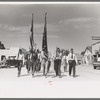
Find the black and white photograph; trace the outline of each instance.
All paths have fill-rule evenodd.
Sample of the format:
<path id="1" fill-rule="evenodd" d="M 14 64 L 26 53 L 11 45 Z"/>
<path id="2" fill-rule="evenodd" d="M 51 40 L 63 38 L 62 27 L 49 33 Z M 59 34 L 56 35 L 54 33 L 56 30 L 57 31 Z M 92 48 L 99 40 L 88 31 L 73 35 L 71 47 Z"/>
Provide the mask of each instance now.
<path id="1" fill-rule="evenodd" d="M 100 3 L 96 2 L 3 2 L 5 3 L 0 2 L 0 98 L 100 98 L 100 93 L 99 95 L 100 87 Z"/>

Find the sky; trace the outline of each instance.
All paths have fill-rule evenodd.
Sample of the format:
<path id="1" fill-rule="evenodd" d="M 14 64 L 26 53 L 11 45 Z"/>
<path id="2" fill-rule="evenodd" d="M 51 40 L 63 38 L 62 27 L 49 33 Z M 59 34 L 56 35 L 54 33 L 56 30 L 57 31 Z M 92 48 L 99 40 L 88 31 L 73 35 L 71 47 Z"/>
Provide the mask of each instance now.
<path id="1" fill-rule="evenodd" d="M 30 31 L 31 27 L 32 13 L 34 13 L 34 40 L 37 45 L 37 49 L 38 47 L 41 51 L 42 43 L 42 37 L 44 29 L 44 15 L 46 11 L 47 13 L 47 33 L 48 39 L 47 37 L 48 43 L 48 47 L 49 51 L 53 51 L 58 47 L 69 50 L 72 48 L 73 48 L 76 53 L 80 53 L 85 50 L 86 47 L 91 45 L 93 43 L 98 42 L 91 39 L 91 36 L 100 36 L 100 4 L 41 4 L 24 4 L 26 5 L 16 4 L 11 5 L 9 4 L 1 4 L 0 7 L 0 41 L 4 44 L 6 48 L 13 47 L 20 47 L 29 50 L 30 43 L 29 38 L 31 33 Z"/>

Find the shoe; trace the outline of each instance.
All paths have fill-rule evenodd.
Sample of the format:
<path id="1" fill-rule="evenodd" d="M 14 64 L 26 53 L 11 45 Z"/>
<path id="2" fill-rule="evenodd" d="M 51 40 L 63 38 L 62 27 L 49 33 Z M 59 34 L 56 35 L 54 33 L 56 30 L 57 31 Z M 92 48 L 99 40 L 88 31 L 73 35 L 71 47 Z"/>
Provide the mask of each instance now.
<path id="1" fill-rule="evenodd" d="M 26 72 L 29 74 L 29 71 Z"/>
<path id="2" fill-rule="evenodd" d="M 53 76 L 51 77 L 53 78 L 58 77 L 55 75 Z"/>
<path id="3" fill-rule="evenodd" d="M 44 75 L 47 76 L 47 73 Z"/>
<path id="4" fill-rule="evenodd" d="M 60 75 L 59 78 L 62 78 Z"/>
<path id="5" fill-rule="evenodd" d="M 32 78 L 34 78 L 34 75 L 32 75 Z"/>
<path id="6" fill-rule="evenodd" d="M 17 77 L 20 77 L 20 73 L 18 73 Z"/>
<path id="7" fill-rule="evenodd" d="M 56 78 L 58 75 L 59 74 L 56 74 Z"/>
<path id="8" fill-rule="evenodd" d="M 20 77 L 19 73 L 17 76 L 18 77 Z"/>
<path id="9" fill-rule="evenodd" d="M 72 77 L 75 78 L 75 75 Z"/>
<path id="10" fill-rule="evenodd" d="M 47 78 L 47 72 L 45 75 L 45 78 Z"/>
<path id="11" fill-rule="evenodd" d="M 42 75 L 45 76 L 45 74 Z"/>
<path id="12" fill-rule="evenodd" d="M 47 78 L 47 76 L 44 77 Z"/>

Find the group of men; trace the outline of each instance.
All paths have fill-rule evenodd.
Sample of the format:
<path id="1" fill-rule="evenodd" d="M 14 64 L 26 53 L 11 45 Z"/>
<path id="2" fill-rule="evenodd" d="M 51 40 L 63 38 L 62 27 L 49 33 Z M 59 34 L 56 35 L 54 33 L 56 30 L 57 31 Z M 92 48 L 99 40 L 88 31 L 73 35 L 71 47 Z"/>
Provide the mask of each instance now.
<path id="1" fill-rule="evenodd" d="M 53 58 L 49 52 L 47 53 L 44 52 L 46 51 L 39 52 L 41 51 L 35 50 L 30 50 L 30 52 L 27 56 L 26 59 L 25 63 L 26 61 L 26 66 L 28 74 L 31 70 L 32 77 L 34 77 L 35 70 L 37 72 L 41 70 L 41 66 L 43 69 L 43 76 L 47 77 L 50 69 L 51 64 L 51 60 L 53 60 L 54 64 L 54 68 L 56 76 L 60 76 L 58 77 L 61 78 L 61 67 L 63 67 L 65 72 L 67 71 L 67 66 L 69 66 L 69 76 L 71 76 L 72 68 L 73 70 L 73 77 L 75 77 L 76 68 L 75 68 L 77 63 L 77 59 L 73 49 L 71 49 L 69 54 L 68 55 L 65 51 L 64 54 L 61 52 L 60 48 L 56 48 L 56 52 L 54 53 Z M 19 77 L 21 73 L 21 69 L 23 64 L 23 61 L 24 57 L 21 50 L 20 49 L 18 56 L 19 61 L 18 68 L 18 77 Z"/>
<path id="2" fill-rule="evenodd" d="M 40 52 L 39 50 L 30 50 L 29 54 L 26 55 L 28 56 L 26 56 L 24 61 L 24 56 L 21 49 L 20 49 L 18 54 L 18 58 L 17 58 L 19 61 L 17 68 L 18 68 L 18 78 L 21 74 L 21 69 L 23 65 L 26 65 L 27 72 L 28 74 L 31 70 L 32 77 L 34 77 L 34 73 L 40 71 L 42 66 L 43 70 L 43 75 L 46 76 L 47 76 L 47 74 L 49 71 L 51 63 L 50 58 L 50 53 L 47 54 L 47 57 L 44 51 Z"/>
<path id="3" fill-rule="evenodd" d="M 61 67 L 63 67 L 65 72 L 67 71 L 67 66 L 69 66 L 69 76 L 71 76 L 72 68 L 73 70 L 73 77 L 75 78 L 76 67 L 75 69 L 77 62 L 77 58 L 75 54 L 73 49 L 71 49 L 69 54 L 68 55 L 65 51 L 64 56 L 62 53 L 60 49 L 58 48 L 57 47 L 56 52 L 54 56 L 54 69 L 57 77 L 58 75 L 60 79 L 61 77 Z"/>

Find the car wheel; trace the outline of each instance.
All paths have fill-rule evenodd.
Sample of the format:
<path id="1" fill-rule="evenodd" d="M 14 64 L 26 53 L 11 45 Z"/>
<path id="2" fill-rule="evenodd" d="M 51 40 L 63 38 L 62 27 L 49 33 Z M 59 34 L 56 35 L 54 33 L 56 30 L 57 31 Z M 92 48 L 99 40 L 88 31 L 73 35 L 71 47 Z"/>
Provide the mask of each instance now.
<path id="1" fill-rule="evenodd" d="M 17 68 L 17 66 L 14 67 Z"/>
<path id="2" fill-rule="evenodd" d="M 94 69 L 96 69 L 96 66 L 94 66 Z"/>

